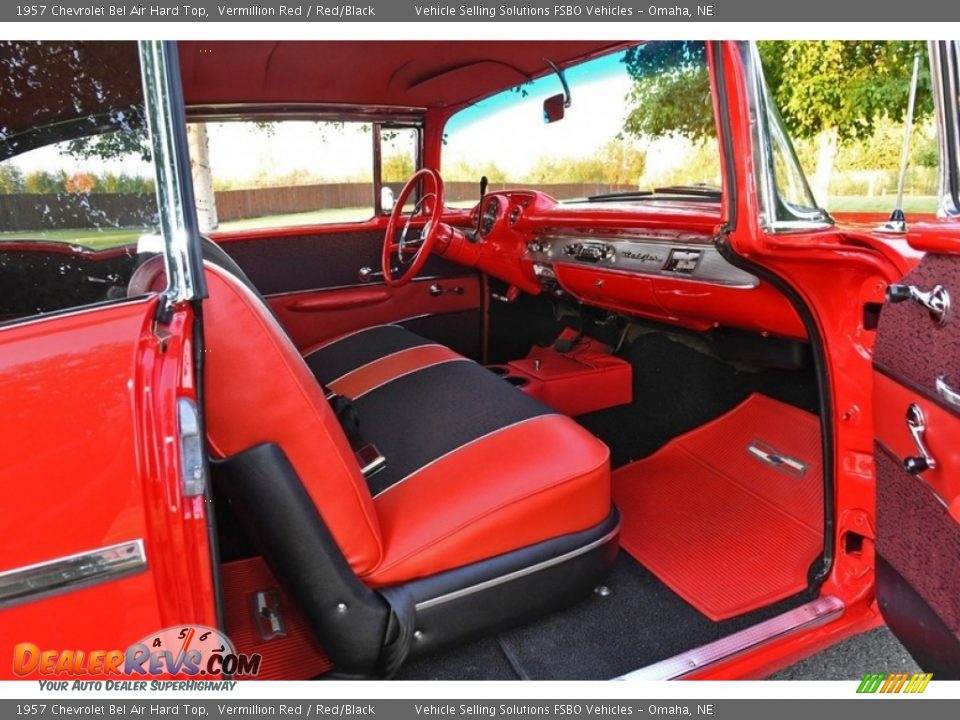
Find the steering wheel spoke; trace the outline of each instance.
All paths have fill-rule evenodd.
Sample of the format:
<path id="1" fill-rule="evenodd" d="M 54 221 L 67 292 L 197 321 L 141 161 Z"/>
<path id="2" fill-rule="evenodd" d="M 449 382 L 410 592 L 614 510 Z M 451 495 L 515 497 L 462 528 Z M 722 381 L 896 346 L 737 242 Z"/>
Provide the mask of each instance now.
<path id="1" fill-rule="evenodd" d="M 398 196 L 388 222 L 385 234 L 382 255 L 382 268 L 385 281 L 390 286 L 401 286 L 410 282 L 422 268 L 428 256 L 440 235 L 444 198 L 444 185 L 439 173 L 432 169 L 424 168 L 415 173 L 406 183 Z M 422 192 L 411 213 L 403 222 L 403 210 L 411 193 L 419 187 Z M 413 218 L 418 216 L 426 218 L 426 222 L 418 237 L 411 225 Z M 393 255 L 398 257 L 399 270 L 393 267 Z M 399 242 L 395 241 L 398 228 L 402 228 Z"/>

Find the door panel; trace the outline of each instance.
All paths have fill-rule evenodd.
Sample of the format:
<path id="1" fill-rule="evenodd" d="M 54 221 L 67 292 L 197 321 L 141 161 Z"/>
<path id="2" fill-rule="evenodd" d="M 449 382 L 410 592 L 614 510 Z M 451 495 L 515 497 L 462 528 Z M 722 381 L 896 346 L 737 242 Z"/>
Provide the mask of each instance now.
<path id="1" fill-rule="evenodd" d="M 384 230 L 377 221 L 362 225 L 313 228 L 293 235 L 289 230 L 240 235 L 219 235 L 214 238 L 240 266 L 271 305 L 299 349 L 303 352 L 342 334 L 379 324 L 398 323 L 471 357 L 479 358 L 481 325 L 481 289 L 479 275 L 473 271 L 435 256 L 429 258 L 418 280 L 400 288 L 391 288 L 382 282 L 359 282 L 359 270 L 366 266 L 379 273 Z"/>
<path id="2" fill-rule="evenodd" d="M 142 550 L 115 574 L 58 587 L 43 584 L 27 589 L 21 596 L 0 601 L 0 665 L 0 679 L 12 678 L 15 645 L 29 642 L 44 650 L 79 649 L 121 650 L 151 633 L 178 622 L 216 623 L 203 499 L 185 500 L 179 496 L 179 456 L 165 438 L 177 436 L 176 398 L 193 391 L 189 362 L 189 312 L 175 314 L 162 343 L 152 332 L 157 300 L 153 298 L 29 321 L 0 330 L 0 394 L 4 399 L 0 435 L 4 438 L 0 480 L 3 496 L 0 523 L 3 551 L 0 568 L 6 582 L 24 577 L 25 568 L 122 544 L 142 543 Z"/>
<path id="3" fill-rule="evenodd" d="M 376 325 L 406 321 L 433 316 L 458 315 L 458 322 L 477 323 L 479 318 L 480 284 L 475 274 L 435 280 L 416 280 L 403 287 L 391 288 L 382 284 L 324 290 L 268 297 L 268 301 L 302 353 L 306 353 L 326 341 L 355 330 Z M 455 335 L 457 328 L 446 328 L 434 323 L 432 328 L 425 329 L 428 337 L 463 352 L 455 346 L 464 342 Z M 438 296 L 430 292 L 435 285 L 444 291 Z M 479 328 L 471 335 L 478 335 Z"/>
<path id="4" fill-rule="evenodd" d="M 924 668 L 940 678 L 960 678 L 960 441 L 960 408 L 951 403 L 942 388 L 945 384 L 957 388 L 960 381 L 960 327 L 955 308 L 941 324 L 922 303 L 910 299 L 894 304 L 888 302 L 881 313 L 874 360 L 874 417 L 877 465 L 877 596 L 886 621 Z M 953 299 L 960 299 L 960 256 L 930 254 L 901 282 L 926 292 L 941 284 Z M 936 465 L 926 470 L 915 466 L 912 473 L 904 466 L 908 458 L 920 458 L 923 453 L 914 436 L 918 436 Z M 909 429 L 908 413 L 915 406 L 913 422 L 922 417 L 924 429 Z"/>

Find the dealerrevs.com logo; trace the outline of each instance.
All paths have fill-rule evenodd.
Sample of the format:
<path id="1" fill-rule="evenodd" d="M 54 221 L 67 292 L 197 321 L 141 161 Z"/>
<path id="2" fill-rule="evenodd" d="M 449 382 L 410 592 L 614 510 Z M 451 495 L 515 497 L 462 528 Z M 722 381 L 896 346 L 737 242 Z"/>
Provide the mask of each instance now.
<path id="1" fill-rule="evenodd" d="M 261 655 L 237 653 L 230 639 L 223 633 L 213 628 L 197 625 L 170 627 L 150 635 L 122 650 L 43 649 L 30 642 L 21 642 L 14 647 L 13 670 L 16 677 L 65 678 L 91 677 L 110 678 L 165 678 L 185 680 L 226 676 L 239 677 L 255 677 L 260 671 Z"/>

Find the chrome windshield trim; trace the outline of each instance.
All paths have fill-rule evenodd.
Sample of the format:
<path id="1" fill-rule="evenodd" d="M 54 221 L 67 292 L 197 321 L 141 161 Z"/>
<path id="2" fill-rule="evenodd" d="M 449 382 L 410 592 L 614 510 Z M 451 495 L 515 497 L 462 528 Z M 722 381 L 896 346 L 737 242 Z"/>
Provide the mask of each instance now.
<path id="1" fill-rule="evenodd" d="M 822 625 L 843 614 L 845 607 L 844 603 L 836 596 L 826 596 L 815 600 L 787 612 L 718 640 L 626 674 L 616 679 L 634 681 L 667 680 L 678 679 L 789 635 Z"/>
<path id="2" fill-rule="evenodd" d="M 741 56 L 744 62 L 747 77 L 750 119 L 755 170 L 754 175 L 760 202 L 759 221 L 765 231 L 772 233 L 805 229 L 816 230 L 832 227 L 834 223 L 828 212 L 822 207 L 803 208 L 792 205 L 788 206 L 793 219 L 779 219 L 776 208 L 780 198 L 773 166 L 771 130 L 768 105 L 772 106 L 774 112 L 780 114 L 768 93 L 757 43 L 745 43 Z M 793 159 L 797 164 L 803 182 L 814 203 L 807 179 L 794 154 Z"/>
<path id="3" fill-rule="evenodd" d="M 122 543 L 0 572 L 0 609 L 102 583 L 144 571 L 147 565 L 143 539 Z"/>

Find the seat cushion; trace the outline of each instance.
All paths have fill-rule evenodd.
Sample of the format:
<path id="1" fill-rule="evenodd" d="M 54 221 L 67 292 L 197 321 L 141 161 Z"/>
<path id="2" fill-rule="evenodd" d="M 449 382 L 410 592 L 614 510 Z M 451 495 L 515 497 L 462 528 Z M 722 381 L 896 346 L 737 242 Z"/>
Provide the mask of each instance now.
<path id="1" fill-rule="evenodd" d="M 374 443 L 387 459 L 386 468 L 368 479 L 384 542 L 383 562 L 362 578 L 370 585 L 383 586 L 427 576 L 599 524 L 611 509 L 608 447 L 570 419 L 558 414 L 476 363 L 464 359 L 433 364 L 376 387 L 354 400 L 364 438 Z"/>
<path id="2" fill-rule="evenodd" d="M 372 587 L 396 584 L 446 571 L 600 524 L 611 512 L 609 452 L 606 446 L 564 415 L 540 415 L 485 435 L 441 457 L 382 492 L 374 499 L 384 547 L 384 557 L 377 569 L 361 577 Z"/>

